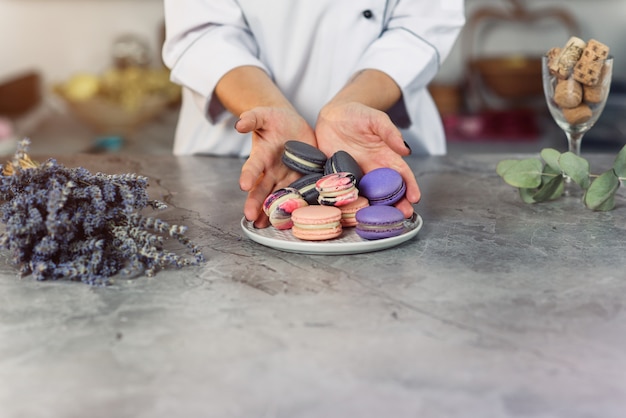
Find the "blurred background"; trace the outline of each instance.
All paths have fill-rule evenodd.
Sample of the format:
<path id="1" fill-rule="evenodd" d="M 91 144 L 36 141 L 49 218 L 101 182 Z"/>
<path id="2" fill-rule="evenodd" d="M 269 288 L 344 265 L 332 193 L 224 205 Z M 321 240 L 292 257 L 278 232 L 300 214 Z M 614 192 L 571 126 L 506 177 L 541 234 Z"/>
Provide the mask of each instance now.
<path id="1" fill-rule="evenodd" d="M 0 0 L 0 154 L 12 154 L 17 139 L 27 136 L 32 140 L 31 153 L 58 154 L 82 152 L 171 153 L 179 103 L 180 89 L 169 82 L 167 69 L 162 66 L 160 51 L 164 35 L 162 2 L 158 0 Z M 539 57 L 554 46 L 563 46 L 570 36 L 575 35 L 585 40 L 594 38 L 610 46 L 615 58 L 611 91 L 604 113 L 583 141 L 583 152 L 605 151 L 614 152 L 626 144 L 626 40 L 626 0 L 466 0 L 467 26 L 430 88 L 446 127 L 450 153 L 479 152 L 536 152 L 547 145 L 565 151 L 565 137 L 550 118 L 542 91 Z"/>

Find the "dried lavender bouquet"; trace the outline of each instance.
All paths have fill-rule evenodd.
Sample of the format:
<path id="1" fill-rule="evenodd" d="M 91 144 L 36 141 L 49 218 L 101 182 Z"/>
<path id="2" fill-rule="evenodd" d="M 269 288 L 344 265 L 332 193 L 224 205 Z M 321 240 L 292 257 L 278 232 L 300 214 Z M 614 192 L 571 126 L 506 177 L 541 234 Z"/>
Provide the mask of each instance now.
<path id="1" fill-rule="evenodd" d="M 32 274 L 37 280 L 73 280 L 95 285 L 110 284 L 111 277 L 117 274 L 129 276 L 141 274 L 152 277 L 158 270 L 168 267 L 178 268 L 203 262 L 204 258 L 197 246 L 185 236 L 186 227 L 167 223 L 157 218 L 143 216 L 140 211 L 149 206 L 155 209 L 167 207 L 164 203 L 149 199 L 147 192 L 148 178 L 134 174 L 111 175 L 100 173 L 93 174 L 83 168 L 67 168 L 52 158 L 41 164 L 32 161 L 26 152 L 31 141 L 24 139 L 20 143 L 12 160 L 1 166 L 0 180 L 1 220 L 6 229 L 0 236 L 0 248 L 9 251 L 12 263 L 16 265 L 22 275 Z M 179 241 L 188 252 L 187 257 L 165 249 L 163 244 L 170 237 Z"/>

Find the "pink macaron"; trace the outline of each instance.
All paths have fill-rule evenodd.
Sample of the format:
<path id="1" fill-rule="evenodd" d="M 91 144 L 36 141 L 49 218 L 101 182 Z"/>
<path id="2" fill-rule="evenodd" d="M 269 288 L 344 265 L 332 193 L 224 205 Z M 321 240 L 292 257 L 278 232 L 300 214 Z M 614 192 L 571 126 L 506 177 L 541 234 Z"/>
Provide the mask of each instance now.
<path id="1" fill-rule="evenodd" d="M 369 206 L 369 202 L 368 199 L 360 195 L 356 200 L 346 205 L 339 207 L 342 213 L 342 220 L 341 218 L 342 227 L 354 227 L 357 223 L 356 218 L 356 214 L 359 210 Z"/>
<path id="2" fill-rule="evenodd" d="M 286 187 L 275 191 L 266 198 L 263 204 L 263 209 L 265 213 L 269 218 L 271 225 L 280 230 L 290 229 L 293 224 L 291 218 L 292 212 L 298 208 L 308 206 L 308 204 L 299 191 L 293 188 Z"/>
<path id="3" fill-rule="evenodd" d="M 319 179 L 316 183 L 316 189 L 319 193 L 318 201 L 320 205 L 335 206 L 339 207 L 355 201 L 358 197 L 359 191 L 356 186 L 356 178 L 352 173 L 344 172 L 339 172 L 326 175 Z"/>
<path id="4" fill-rule="evenodd" d="M 293 223 L 292 232 L 295 237 L 303 240 L 314 241 L 318 241 L 327 240 L 339 237 L 342 233 L 341 216 L 341 211 L 338 207 L 318 205 L 314 205 L 295 209 L 291 215 L 291 219 Z"/>

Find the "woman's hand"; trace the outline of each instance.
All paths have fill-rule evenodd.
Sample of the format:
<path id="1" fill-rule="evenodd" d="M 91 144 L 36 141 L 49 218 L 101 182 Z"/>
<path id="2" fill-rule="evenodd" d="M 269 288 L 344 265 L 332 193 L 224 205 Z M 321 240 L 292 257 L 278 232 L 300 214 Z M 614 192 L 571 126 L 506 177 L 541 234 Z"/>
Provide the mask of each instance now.
<path id="1" fill-rule="evenodd" d="M 314 131 L 297 112 L 264 70 L 255 66 L 242 66 L 233 69 L 225 74 L 216 85 L 215 94 L 225 108 L 235 115 L 241 115 L 234 128 L 241 133 L 252 133 L 252 143 L 251 154 L 243 166 L 239 181 L 241 190 L 249 192 L 244 207 L 244 216 L 258 227 L 265 227 L 270 224 L 262 209 L 262 205 L 266 197 L 275 190 L 288 185 L 300 175 L 285 167 L 281 160 L 285 141 L 294 139 L 316 146 Z"/>
<path id="2" fill-rule="evenodd" d="M 419 188 L 413 172 L 402 157 L 410 154 L 410 150 L 403 140 L 401 134 L 386 113 L 357 102 L 342 102 L 330 102 L 323 108 L 319 115 L 315 130 L 318 146 L 328 157 L 340 149 L 352 155 L 359 164 L 365 173 L 379 167 L 388 167 L 397 170 L 402 176 L 407 186 L 406 197 L 395 205 L 404 213 L 405 217 L 410 217 L 413 213 L 412 204 L 418 202 L 421 196 Z"/>
<path id="3" fill-rule="evenodd" d="M 235 127 L 240 133 L 252 133 L 252 149 L 249 157 L 243 165 L 239 181 L 241 190 L 249 192 L 244 207 L 244 214 L 247 220 L 255 222 L 255 226 L 261 228 L 269 226 L 269 221 L 262 209 L 262 205 L 266 197 L 275 190 L 286 186 L 301 176 L 284 165 L 281 160 L 285 142 L 294 139 L 317 146 L 313 130 L 300 115 L 291 108 L 263 107 L 258 107 L 242 113 Z"/>

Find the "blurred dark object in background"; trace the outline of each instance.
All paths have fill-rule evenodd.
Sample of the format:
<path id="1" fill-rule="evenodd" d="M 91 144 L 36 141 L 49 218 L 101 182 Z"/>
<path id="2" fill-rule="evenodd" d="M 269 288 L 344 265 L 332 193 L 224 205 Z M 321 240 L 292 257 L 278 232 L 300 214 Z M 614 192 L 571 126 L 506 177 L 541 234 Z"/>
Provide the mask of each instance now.
<path id="1" fill-rule="evenodd" d="M 16 119 L 26 114 L 37 107 L 40 103 L 42 99 L 41 88 L 41 78 L 38 72 L 33 71 L 29 71 L 6 80 L 0 80 L 0 116 L 4 116 L 11 119 Z"/>
<path id="2" fill-rule="evenodd" d="M 571 36 L 580 32 L 579 24 L 573 16 L 564 8 L 547 6 L 536 9 L 527 9 L 520 0 L 508 0 L 508 7 L 486 6 L 477 9 L 468 19 L 461 42 L 466 64 L 466 104 L 470 112 L 476 112 L 486 109 L 506 109 L 533 106 L 544 101 L 541 68 L 541 56 L 548 52 L 549 46 L 537 45 L 537 49 L 533 52 L 517 50 L 514 43 L 510 51 L 495 54 L 479 50 L 485 46 L 485 36 L 488 31 L 492 37 L 495 26 L 505 30 L 513 24 L 526 29 L 530 34 L 534 29 L 536 24 L 547 24 L 551 27 L 563 29 Z"/>
<path id="3" fill-rule="evenodd" d="M 518 107 L 526 104 L 530 100 L 543 97 L 542 75 L 541 68 L 541 56 L 525 56 L 517 53 L 505 56 L 475 58 L 468 63 L 469 79 L 468 89 L 471 96 L 469 100 L 475 100 L 474 105 L 480 108 L 490 108 L 489 95 L 495 96 L 495 100 L 499 100 L 504 103 L 503 107 Z"/>
<path id="4" fill-rule="evenodd" d="M 448 141 L 455 142 L 461 141 L 466 142 L 531 142 L 539 139 L 540 129 L 536 113 L 531 109 L 520 109 L 494 110 L 484 110 L 480 112 L 471 114 L 451 114 L 442 116 L 444 127 Z"/>
<path id="5" fill-rule="evenodd" d="M 112 46 L 112 65 L 114 68 L 123 69 L 131 67 L 147 67 L 151 64 L 152 60 L 151 52 L 147 40 L 135 34 L 124 34 L 115 39 Z"/>
<path id="6" fill-rule="evenodd" d="M 626 143 L 626 79 L 614 79 L 611 82 L 611 87 L 604 111 L 592 129 L 587 132 L 581 146 L 583 151 L 612 152 L 619 151 Z"/>

